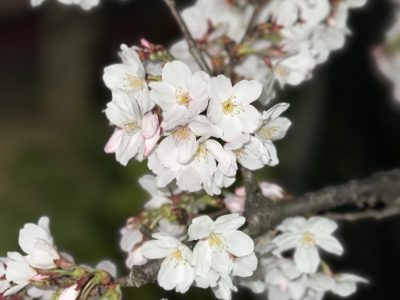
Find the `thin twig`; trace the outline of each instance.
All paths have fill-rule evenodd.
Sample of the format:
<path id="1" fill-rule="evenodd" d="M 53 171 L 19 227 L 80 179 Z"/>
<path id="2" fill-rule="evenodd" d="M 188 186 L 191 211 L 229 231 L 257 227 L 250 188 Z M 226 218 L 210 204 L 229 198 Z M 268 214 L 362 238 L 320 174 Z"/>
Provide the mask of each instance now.
<path id="1" fill-rule="evenodd" d="M 168 7 L 171 13 L 175 19 L 184 37 L 188 44 L 190 52 L 202 70 L 211 75 L 211 70 L 206 62 L 202 53 L 200 49 L 196 43 L 180 13 L 177 8 L 174 0 L 162 0 Z"/>
<path id="2" fill-rule="evenodd" d="M 359 212 L 347 213 L 328 213 L 323 215 L 327 217 L 338 221 L 345 221 L 352 222 L 360 220 L 369 219 L 380 220 L 400 215 L 400 207 L 394 206 L 393 207 L 389 207 L 379 210 L 377 210 L 371 209 Z"/>

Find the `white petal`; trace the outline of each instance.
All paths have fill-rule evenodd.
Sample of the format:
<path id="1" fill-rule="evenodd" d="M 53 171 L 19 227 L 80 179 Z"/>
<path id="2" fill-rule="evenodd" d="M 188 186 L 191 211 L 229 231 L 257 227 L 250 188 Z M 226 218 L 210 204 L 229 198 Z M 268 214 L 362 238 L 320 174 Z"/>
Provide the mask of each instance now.
<path id="1" fill-rule="evenodd" d="M 315 247 L 308 247 L 298 246 L 295 251 L 294 256 L 295 263 L 299 270 L 305 273 L 314 273 L 317 269 L 319 265 L 320 261 L 320 259 L 317 248 Z"/>
<path id="2" fill-rule="evenodd" d="M 259 82 L 254 80 L 250 81 L 246 80 L 243 80 L 239 82 L 233 87 L 233 95 L 237 97 L 236 98 L 238 102 L 244 104 L 248 104 L 256 100 L 260 97 L 262 90 L 262 86 Z"/>
<path id="3" fill-rule="evenodd" d="M 210 235 L 213 231 L 215 227 L 214 222 L 209 216 L 203 215 L 192 220 L 192 224 L 189 227 L 188 232 L 190 239 L 191 240 L 195 240 L 202 239 Z"/>
<path id="4" fill-rule="evenodd" d="M 254 242 L 249 236 L 242 232 L 237 230 L 235 231 L 223 234 L 224 241 L 228 251 L 232 254 L 238 257 L 246 256 L 247 255 L 251 254 L 254 250 Z"/>
<path id="5" fill-rule="evenodd" d="M 244 217 L 240 216 L 238 215 L 240 214 L 230 214 L 219 217 L 215 222 L 215 228 L 214 232 L 219 233 L 225 233 L 234 231 L 241 227 L 245 222 L 246 221 Z"/>
<path id="6" fill-rule="evenodd" d="M 190 86 L 190 82 L 193 76 L 191 71 L 188 66 L 184 63 L 180 61 L 174 61 L 166 63 L 163 69 L 162 76 L 162 80 L 167 83 L 176 88 L 181 88 L 187 90 Z"/>
<path id="7" fill-rule="evenodd" d="M 328 235 L 326 236 L 321 236 L 317 235 L 319 236 L 315 236 L 315 238 L 317 245 L 326 251 L 334 254 L 339 255 L 343 254 L 344 250 L 343 248 L 337 239 L 333 237 Z"/>

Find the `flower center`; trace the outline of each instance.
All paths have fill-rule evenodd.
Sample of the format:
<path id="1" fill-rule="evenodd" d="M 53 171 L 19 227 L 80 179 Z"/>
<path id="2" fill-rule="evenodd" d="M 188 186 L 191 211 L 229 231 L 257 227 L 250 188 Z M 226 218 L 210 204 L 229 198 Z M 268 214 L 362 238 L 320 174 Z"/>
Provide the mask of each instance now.
<path id="1" fill-rule="evenodd" d="M 142 88 L 143 88 L 143 80 L 140 78 L 136 76 L 129 74 L 127 74 L 126 77 L 126 88 L 134 90 L 138 90 Z"/>
<path id="2" fill-rule="evenodd" d="M 199 159 L 203 159 L 207 156 L 207 152 L 205 143 L 201 143 L 198 148 L 197 152 L 197 156 Z"/>
<path id="3" fill-rule="evenodd" d="M 276 127 L 272 127 L 264 126 L 265 127 L 260 128 L 257 133 L 262 139 L 266 140 L 270 140 L 274 138 L 275 135 L 275 131 L 276 133 L 278 129 Z"/>
<path id="4" fill-rule="evenodd" d="M 177 103 L 180 105 L 187 106 L 188 106 L 191 100 L 189 93 L 185 90 L 183 89 L 179 89 L 176 94 Z"/>
<path id="5" fill-rule="evenodd" d="M 305 246 L 315 246 L 315 241 L 314 236 L 309 232 L 305 232 L 307 233 L 304 233 L 301 239 L 301 243 Z"/>
<path id="6" fill-rule="evenodd" d="M 130 122 L 129 122 L 123 125 L 123 129 L 130 135 L 134 134 L 139 128 L 138 124 L 136 122 L 132 121 Z"/>
<path id="7" fill-rule="evenodd" d="M 170 261 L 176 265 L 181 264 L 185 264 L 186 262 L 186 261 L 183 256 L 181 250 L 180 252 L 179 248 L 176 248 L 168 257 Z"/>
<path id="8" fill-rule="evenodd" d="M 225 115 L 229 115 L 243 111 L 242 105 L 235 102 L 233 97 L 230 97 L 222 103 L 222 108 L 223 112 Z"/>
<path id="9" fill-rule="evenodd" d="M 238 159 L 244 158 L 246 155 L 245 150 L 244 152 L 244 147 L 241 147 L 241 148 L 234 150 L 233 151 L 233 152 Z"/>
<path id="10" fill-rule="evenodd" d="M 175 137 L 175 142 L 178 144 L 188 139 L 191 132 L 189 128 L 186 126 L 180 126 L 182 127 L 178 127 L 173 133 L 174 139 Z"/>
<path id="11" fill-rule="evenodd" d="M 208 239 L 209 244 L 211 247 L 222 248 L 223 248 L 224 245 L 222 240 L 219 234 L 211 234 Z"/>

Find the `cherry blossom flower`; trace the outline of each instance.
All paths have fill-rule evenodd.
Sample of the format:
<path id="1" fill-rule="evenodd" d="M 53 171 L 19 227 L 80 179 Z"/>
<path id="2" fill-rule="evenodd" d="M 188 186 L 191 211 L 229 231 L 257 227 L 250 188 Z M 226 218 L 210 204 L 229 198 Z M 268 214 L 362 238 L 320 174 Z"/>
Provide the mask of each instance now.
<path id="1" fill-rule="evenodd" d="M 126 226 L 120 230 L 121 235 L 120 246 L 122 250 L 128 253 L 128 257 L 126 261 L 127 268 L 132 268 L 132 266 L 137 265 L 141 265 L 147 262 L 142 256 L 139 248 L 139 244 L 143 241 L 143 236 L 139 229 L 139 225 L 140 221 L 134 218 L 128 219 L 128 221 Z"/>
<path id="2" fill-rule="evenodd" d="M 162 82 L 150 82 L 151 91 L 150 94 L 153 101 L 160 106 L 163 112 L 163 121 L 161 125 L 165 130 L 173 129 L 176 125 L 180 125 L 188 119 L 195 117 L 205 110 L 208 104 L 207 86 L 209 77 L 206 73 L 199 71 L 193 74 L 187 65 L 180 61 L 175 61 L 165 64 L 162 73 Z"/>
<path id="3" fill-rule="evenodd" d="M 229 142 L 240 136 L 243 133 L 253 133 L 257 128 L 260 119 L 260 115 L 256 108 L 250 104 L 260 97 L 262 90 L 262 85 L 258 82 L 254 80 L 252 81 L 243 80 L 232 86 L 230 79 L 223 75 L 218 76 L 209 80 L 209 90 L 210 102 L 208 110 L 208 115 L 211 120 L 222 132 L 221 138 L 225 141 Z"/>
<path id="4" fill-rule="evenodd" d="M 190 249 L 175 238 L 161 233 L 153 234 L 154 240 L 148 241 L 143 244 L 142 251 L 142 255 L 148 259 L 160 259 L 164 258 L 159 271 L 157 279 L 159 285 L 166 290 L 171 290 L 175 289 L 176 292 L 185 293 L 190 287 L 194 281 L 194 277 L 195 273 L 192 264 L 192 253 Z"/>
<path id="5" fill-rule="evenodd" d="M 17 252 L 8 252 L 7 257 L 6 263 L 7 265 L 5 274 L 6 280 L 10 283 L 14 284 L 2 294 L 5 296 L 9 296 L 14 294 L 18 292 L 29 284 L 37 274 L 36 270 L 32 268 L 26 258 Z"/>
<path id="6" fill-rule="evenodd" d="M 50 269 L 56 267 L 55 261 L 60 259 L 60 255 L 56 249 L 54 243 L 53 238 L 50 232 L 49 225 L 50 221 L 48 217 L 41 217 L 37 225 L 31 223 L 25 224 L 24 228 L 21 229 L 19 235 L 19 244 L 22 250 L 27 254 L 26 259 L 32 267 L 42 269 Z"/>
<path id="7" fill-rule="evenodd" d="M 196 274 L 199 276 L 207 276 L 211 269 L 213 269 L 224 276 L 230 273 L 229 265 L 230 267 L 231 257 L 244 257 L 250 255 L 254 250 L 254 244 L 251 238 L 237 229 L 244 224 L 245 218 L 235 214 L 230 214 L 219 217 L 215 222 L 209 216 L 201 216 L 193 219 L 188 231 L 189 236 L 191 240 L 199 240 L 194 249 L 193 256 L 193 260 L 196 266 Z"/>
<path id="8" fill-rule="evenodd" d="M 308 53 L 299 53 L 299 54 L 285 58 L 281 60 L 275 65 L 274 70 L 275 76 L 281 86 L 284 86 L 285 84 L 296 85 L 311 77 L 311 72 L 314 68 L 316 64 L 314 58 Z"/>
<path id="9" fill-rule="evenodd" d="M 122 90 L 131 95 L 139 93 L 147 92 L 148 90 L 147 84 L 145 78 L 145 69 L 139 57 L 139 56 L 133 48 L 130 48 L 126 45 L 122 43 L 120 56 L 123 63 L 111 65 L 105 68 L 103 78 L 105 84 L 109 89 L 113 90 L 117 89 Z"/>
<path id="10" fill-rule="evenodd" d="M 274 166 L 278 164 L 279 162 L 276 149 L 272 142 L 283 138 L 291 125 L 290 120 L 279 116 L 290 106 L 286 103 L 279 103 L 267 111 L 262 114 L 260 122 L 254 136 L 247 137 L 244 135 L 229 143 L 224 146 L 227 149 L 233 150 L 237 157 L 238 162 L 247 169 L 252 170 L 256 170 L 261 168 L 265 165 Z"/>
<path id="11" fill-rule="evenodd" d="M 315 273 L 320 263 L 320 258 L 317 246 L 328 252 L 338 255 L 343 254 L 343 248 L 336 238 L 331 235 L 337 229 L 337 224 L 329 219 L 322 217 L 312 217 L 308 220 L 302 217 L 294 217 L 285 219 L 278 228 L 282 233 L 273 240 L 277 247 L 276 253 L 280 253 L 287 250 L 295 248 L 294 259 L 295 263 L 299 270 L 305 273 Z"/>
<path id="12" fill-rule="evenodd" d="M 1 295 L 10 287 L 10 283 L 6 280 L 5 276 L 6 274 L 6 270 L 5 265 L 2 258 L 0 258 L 0 295 Z"/>
<path id="13" fill-rule="evenodd" d="M 138 101 L 130 96 L 122 90 L 112 90 L 113 97 L 112 101 L 108 103 L 105 112 L 111 123 L 117 127 L 114 133 L 105 147 L 105 153 L 115 153 L 117 161 L 126 166 L 128 162 L 133 157 L 140 161 L 152 151 L 160 137 L 160 131 L 159 122 L 157 114 L 150 111 L 153 105 L 141 105 L 142 101 Z M 139 96 L 145 96 L 143 94 Z"/>

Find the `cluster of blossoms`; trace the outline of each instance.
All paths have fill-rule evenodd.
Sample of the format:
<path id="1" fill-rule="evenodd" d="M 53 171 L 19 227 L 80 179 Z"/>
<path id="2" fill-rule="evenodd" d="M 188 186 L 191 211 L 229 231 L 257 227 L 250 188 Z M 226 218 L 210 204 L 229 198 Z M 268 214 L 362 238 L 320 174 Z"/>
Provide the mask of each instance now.
<path id="1" fill-rule="evenodd" d="M 79 266 L 75 264 L 72 257 L 68 254 L 59 252 L 56 248 L 49 227 L 49 218 L 43 216 L 37 224 L 30 223 L 26 224 L 20 231 L 19 236 L 19 244 L 24 254 L 17 252 L 8 252 L 6 257 L 0 259 L 0 299 L 9 298 L 37 299 L 48 300 L 52 299 L 63 300 L 74 300 L 83 297 L 102 295 L 106 297 L 105 299 L 116 300 L 121 298 L 121 293 L 119 287 L 113 280 L 116 275 L 116 267 L 110 261 L 104 261 L 98 264 L 95 269 L 83 265 Z"/>
<path id="2" fill-rule="evenodd" d="M 338 225 L 323 217 L 302 218 L 296 217 L 287 219 L 274 231 L 267 233 L 272 236 L 267 243 L 255 246 L 253 240 L 240 229 L 244 224 L 246 189 L 238 186 L 233 194 L 221 191 L 235 183 L 239 166 L 252 171 L 279 164 L 275 142 L 285 137 L 291 123 L 283 114 L 290 106 L 286 103 L 278 103 L 264 111 L 259 111 L 257 100 L 266 106 L 275 96 L 275 85 L 297 85 L 311 77 L 314 67 L 326 61 L 331 51 L 342 48 L 348 33 L 347 20 L 349 9 L 363 6 L 367 0 L 283 0 L 259 1 L 261 8 L 245 0 L 199 0 L 181 13 L 210 71 L 210 75 L 199 69 L 198 63 L 191 55 L 186 40 L 179 41 L 167 49 L 142 39 L 140 47 L 121 46 L 121 62 L 104 68 L 103 80 L 112 93 L 112 100 L 106 105 L 105 114 L 115 130 L 105 147 L 105 152 L 115 154 L 116 160 L 125 167 L 130 160 L 147 161 L 148 167 L 155 175 L 144 175 L 138 182 L 151 196 L 143 212 L 129 219 L 121 232 L 120 248 L 127 253 L 126 267 L 141 266 L 152 260 L 162 260 L 157 279 L 162 288 L 184 293 L 192 286 L 211 288 L 218 299 L 230 300 L 237 283 L 250 288 L 257 293 L 267 291 L 270 300 L 318 300 L 330 291 L 341 296 L 348 296 L 356 290 L 356 283 L 367 280 L 351 274 L 334 274 L 326 262 L 320 260 L 318 248 L 340 256 L 344 249 L 332 235 Z M 116 267 L 106 261 L 94 268 L 76 265 L 72 258 L 57 251 L 49 230 L 49 218 L 43 217 L 37 224 L 28 224 L 21 230 L 19 243 L 25 254 L 10 252 L 7 257 L 0 259 L 0 299 L 18 294 L 30 298 L 73 300 L 87 297 L 115 300 L 121 299 L 120 287 L 116 282 Z M 283 201 L 289 198 L 280 187 L 263 181 L 258 188 L 267 201 Z M 65 4 L 76 4 L 87 10 L 98 4 L 100 0 L 58 0 Z M 45 0 L 31 0 L 33 6 L 39 5 Z M 216 214 L 220 216 L 214 220 L 204 213 Z"/>
<path id="3" fill-rule="evenodd" d="M 336 223 L 323 217 L 313 217 L 308 220 L 302 217 L 295 217 L 284 220 L 278 228 L 281 233 L 272 240 L 260 245 L 257 250 L 261 259 L 255 276 L 249 280 L 244 280 L 240 283 L 256 293 L 267 292 L 269 300 L 321 300 L 327 292 L 331 292 L 342 297 L 348 297 L 356 291 L 356 284 L 368 282 L 364 278 L 347 273 L 339 274 L 334 273 L 326 262 L 321 261 L 318 249 L 322 249 L 330 253 L 338 255 L 342 254 L 343 249 L 337 239 L 331 235 L 337 227 Z M 294 249 L 293 258 L 288 258 L 282 254 Z"/>
<path id="4" fill-rule="evenodd" d="M 387 33 L 386 38 L 384 44 L 379 46 L 374 49 L 374 54 L 377 65 L 382 74 L 386 77 L 393 83 L 394 87 L 393 95 L 394 99 L 400 102 L 400 1 L 395 1 L 397 5 L 396 9 L 395 22 Z"/>
<path id="5" fill-rule="evenodd" d="M 328 59 L 330 52 L 342 48 L 345 42 L 345 36 L 350 33 L 347 23 L 349 9 L 363 6 L 367 0 L 280 0 L 266 1 L 264 6 L 255 16 L 255 24 L 250 33 L 246 30 L 253 15 L 253 8 L 246 3 L 224 0 L 198 0 L 195 5 L 184 10 L 182 14 L 193 36 L 205 53 L 208 62 L 212 69 L 217 71 L 222 70 L 229 64 L 235 64 L 234 71 L 239 78 L 256 79 L 264 85 L 264 96 L 262 100 L 265 104 L 274 97 L 274 83 L 278 82 L 281 86 L 288 85 L 297 85 L 311 77 L 314 68 Z M 183 40 L 173 45 L 170 50 L 174 56 L 188 63 L 191 67 L 196 68 L 195 60 L 189 55 L 187 42 Z"/>
<path id="6" fill-rule="evenodd" d="M 188 229 L 189 244 L 192 240 L 194 245 L 193 251 L 179 240 L 169 235 L 158 233 L 152 235 L 154 239 L 143 244 L 142 255 L 149 259 L 163 259 L 158 275 L 158 284 L 168 291 L 174 289 L 178 292 L 185 293 L 192 284 L 201 288 L 212 288 L 216 297 L 220 299 L 231 299 L 231 291 L 237 290 L 232 281 L 233 276 L 244 277 L 251 277 L 257 266 L 257 259 L 254 253 L 254 243 L 250 237 L 238 230 L 245 222 L 245 218 L 235 214 L 230 214 L 219 217 L 214 222 L 209 216 L 201 216 L 194 219 Z"/>
<path id="7" fill-rule="evenodd" d="M 192 72 L 186 64 L 159 52 L 151 57 L 153 61 L 142 61 L 140 57 L 146 55 L 145 51 L 154 47 L 145 42 L 147 49 L 130 48 L 122 44 L 121 53 L 122 63 L 105 67 L 103 78 L 106 86 L 112 90 L 112 100 L 107 105 L 105 112 L 111 123 L 116 126 L 115 131 L 105 148 L 107 153 L 115 153 L 117 161 L 125 166 L 132 157 L 140 161 L 148 157 L 148 166 L 157 176 L 157 186 L 162 189 L 175 180 L 177 186 L 183 191 L 192 192 L 204 190 L 211 195 L 221 193 L 221 189 L 232 185 L 236 179 L 238 163 L 250 170 L 257 170 L 266 165 L 275 166 L 278 162 L 277 153 L 273 142 L 284 137 L 291 123 L 288 119 L 280 116 L 289 106 L 285 103 L 277 104 L 261 114 L 252 103 L 260 98 L 263 88 L 259 82 L 254 80 L 242 80 L 233 85 L 229 78 L 223 75 L 211 77 L 202 71 Z M 157 56 L 171 61 L 165 63 L 157 61 Z"/>

